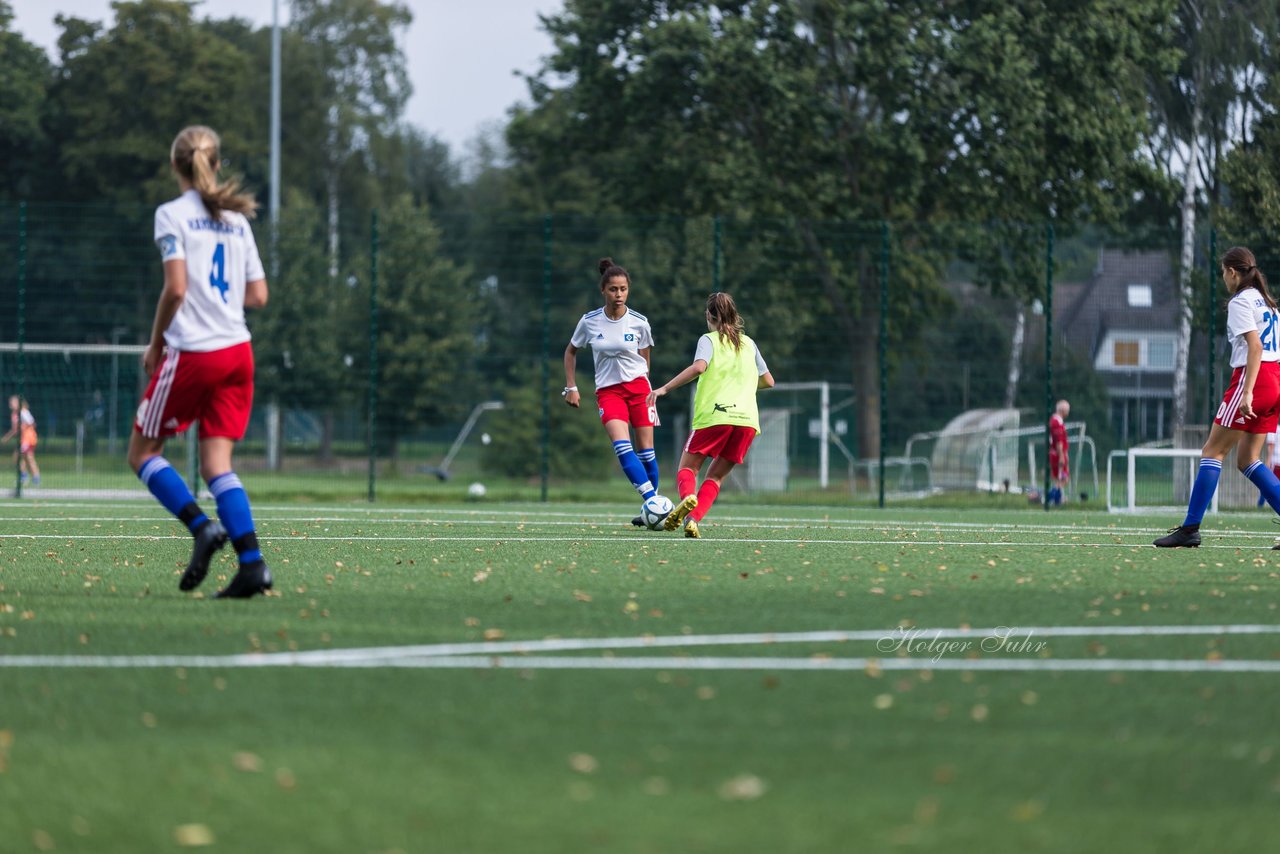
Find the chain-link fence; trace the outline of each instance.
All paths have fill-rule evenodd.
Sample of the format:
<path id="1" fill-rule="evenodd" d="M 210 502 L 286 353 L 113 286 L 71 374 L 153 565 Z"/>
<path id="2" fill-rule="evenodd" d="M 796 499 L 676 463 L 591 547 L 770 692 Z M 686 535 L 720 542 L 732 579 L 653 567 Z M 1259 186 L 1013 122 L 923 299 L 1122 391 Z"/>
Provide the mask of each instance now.
<path id="1" fill-rule="evenodd" d="M 760 395 L 764 431 L 729 486 L 761 500 L 840 504 L 950 491 L 1023 494 L 1036 502 L 1045 484 L 1046 418 L 1059 397 L 1071 401 L 1072 498 L 1102 503 L 1108 466 L 1133 446 L 1186 445 L 1212 419 L 1228 368 L 1221 347 L 1224 299 L 1213 258 L 1227 242 L 1205 230 L 1184 276 L 1179 234 L 1128 239 L 1102 228 L 1054 229 L 1045 224 L 824 223 L 731 217 L 678 219 L 584 215 L 430 214 L 406 204 L 378 211 L 323 211 L 298 201 L 278 223 L 255 226 L 269 272 L 270 304 L 250 314 L 257 368 L 255 411 L 236 463 L 258 493 L 320 498 L 461 496 L 472 482 L 484 483 L 489 497 L 593 499 L 628 495 L 591 403 L 591 354 L 579 354 L 578 376 L 587 405 L 575 411 L 561 402 L 562 354 L 580 314 L 601 305 L 596 261 L 609 255 L 633 274 L 629 306 L 648 317 L 654 332 L 652 379 L 663 383 L 691 361 L 709 292 L 730 291 L 779 386 Z M 151 239 L 151 209 L 16 202 L 0 205 L 0 314 L 0 381 L 5 395 L 23 395 L 38 424 L 41 491 L 140 489 L 123 460 L 144 381 L 139 358 L 150 332 L 162 272 Z M 667 484 L 688 430 L 690 397 L 683 391 L 663 401 L 656 445 Z M 1254 244 L 1264 270 L 1280 261 L 1267 242 Z M 180 440 L 173 459 L 194 451 Z"/>

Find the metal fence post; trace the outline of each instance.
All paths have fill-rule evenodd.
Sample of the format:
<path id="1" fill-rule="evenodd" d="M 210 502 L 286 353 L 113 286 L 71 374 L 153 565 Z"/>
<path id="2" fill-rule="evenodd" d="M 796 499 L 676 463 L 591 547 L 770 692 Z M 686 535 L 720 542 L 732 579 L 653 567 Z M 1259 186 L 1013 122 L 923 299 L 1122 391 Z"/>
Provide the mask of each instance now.
<path id="1" fill-rule="evenodd" d="M 878 444 L 879 450 L 878 507 L 885 508 L 885 423 L 887 412 L 887 335 L 888 281 L 890 258 L 890 227 L 888 221 L 882 221 L 879 269 L 879 299 L 878 342 L 879 378 L 879 395 Z"/>
<path id="2" fill-rule="evenodd" d="M 371 216 L 370 273 L 369 332 L 369 381 L 368 404 L 368 486 L 367 499 L 371 504 L 376 498 L 376 470 L 377 448 L 378 360 L 377 340 L 378 332 L 378 307 L 377 298 L 378 276 L 378 211 L 374 209 Z"/>
<path id="3" fill-rule="evenodd" d="M 542 333 L 542 425 L 540 445 L 540 500 L 546 503 L 549 499 L 548 491 L 549 483 L 550 409 L 550 314 L 552 263 L 552 214 L 546 214 L 543 218 L 543 266 Z"/>
<path id="4" fill-rule="evenodd" d="M 1215 361 L 1217 287 L 1218 277 L 1216 228 L 1211 227 L 1209 238 L 1209 277 L 1207 293 L 1208 303 L 1208 328 L 1207 332 L 1208 354 L 1208 401 L 1205 412 L 1212 417 L 1218 397 L 1216 389 L 1217 372 Z"/>
<path id="5" fill-rule="evenodd" d="M 1046 435 L 1046 454 L 1044 488 L 1042 498 L 1044 508 L 1046 512 L 1050 509 L 1049 495 L 1052 478 L 1048 463 L 1048 454 L 1052 446 L 1052 436 L 1049 426 L 1049 420 L 1054 410 L 1052 371 L 1053 303 L 1054 235 L 1053 221 L 1048 221 L 1045 230 L 1046 249 L 1045 260 L 1045 302 L 1044 306 L 1045 322 L 1045 391 L 1046 409 L 1044 419 Z"/>
<path id="6" fill-rule="evenodd" d="M 17 334 L 17 391 L 20 401 L 25 395 L 25 305 L 27 270 L 27 202 L 24 200 L 19 203 L 18 255 Z M 22 498 L 21 456 L 15 454 L 15 498 Z M 20 435 L 16 439 L 20 442 Z"/>

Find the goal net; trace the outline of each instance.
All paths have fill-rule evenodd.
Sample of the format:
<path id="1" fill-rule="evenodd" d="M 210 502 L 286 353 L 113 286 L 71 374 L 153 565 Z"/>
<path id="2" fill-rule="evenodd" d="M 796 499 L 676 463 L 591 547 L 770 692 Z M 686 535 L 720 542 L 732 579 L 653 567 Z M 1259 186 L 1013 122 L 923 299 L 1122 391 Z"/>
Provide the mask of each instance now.
<path id="1" fill-rule="evenodd" d="M 915 434 L 907 440 L 902 460 L 912 461 L 925 471 L 928 490 L 935 491 L 961 490 L 1022 493 L 1038 497 L 1043 487 L 1047 454 L 1045 426 L 1021 426 L 1022 414 L 1019 409 L 971 409 L 956 416 L 941 430 Z M 1071 480 L 1066 497 L 1098 495 L 1099 485 L 1095 445 L 1088 435 L 1085 422 L 1066 422 L 1066 428 Z"/>
<path id="2" fill-rule="evenodd" d="M 38 442 L 35 453 L 42 478 L 37 494 L 52 497 L 66 497 L 86 492 L 108 495 L 147 495 L 124 461 L 136 406 L 145 385 L 140 359 L 145 347 L 139 345 L 46 343 L 18 345 L 12 342 L 0 342 L 0 374 L 5 380 L 0 392 L 5 400 L 7 429 L 7 399 L 20 393 L 26 399 L 37 426 Z M 3 460 L 8 471 L 0 470 L 0 491 L 19 488 L 17 469 L 7 447 Z M 35 490 L 33 482 L 22 483 L 23 488 Z"/>

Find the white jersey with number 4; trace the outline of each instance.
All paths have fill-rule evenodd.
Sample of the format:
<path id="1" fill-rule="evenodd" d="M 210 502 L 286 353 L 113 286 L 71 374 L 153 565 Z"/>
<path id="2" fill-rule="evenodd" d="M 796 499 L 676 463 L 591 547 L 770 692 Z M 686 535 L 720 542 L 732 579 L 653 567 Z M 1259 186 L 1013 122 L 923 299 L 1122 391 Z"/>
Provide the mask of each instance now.
<path id="1" fill-rule="evenodd" d="M 169 347 L 184 351 L 206 352 L 225 348 L 249 341 L 251 337 L 244 319 L 244 301 L 247 282 L 265 279 L 264 271 L 253 234 L 246 217 L 238 212 L 224 211 L 219 220 L 214 220 L 207 211 L 198 192 L 193 189 L 158 208 L 155 217 L 155 239 L 163 261 L 186 259 L 187 287 L 185 299 L 165 333 L 165 341 Z"/>
<path id="2" fill-rule="evenodd" d="M 1245 335 L 1249 332 L 1258 332 L 1262 346 L 1261 362 L 1280 362 L 1280 343 L 1277 339 L 1277 329 L 1280 312 L 1269 307 L 1259 291 L 1251 287 L 1240 291 L 1228 302 L 1227 331 L 1231 349 L 1230 365 L 1234 368 L 1246 366 L 1248 349 Z"/>

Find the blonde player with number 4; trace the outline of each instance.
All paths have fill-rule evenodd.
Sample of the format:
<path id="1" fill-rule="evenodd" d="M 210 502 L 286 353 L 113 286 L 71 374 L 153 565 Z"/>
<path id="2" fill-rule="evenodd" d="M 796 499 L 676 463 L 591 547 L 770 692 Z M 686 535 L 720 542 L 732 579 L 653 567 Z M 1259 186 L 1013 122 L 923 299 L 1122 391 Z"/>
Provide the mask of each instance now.
<path id="1" fill-rule="evenodd" d="M 774 387 L 775 381 L 753 340 L 742 332 L 743 323 L 733 299 L 728 293 L 718 292 L 707 297 L 705 318 L 709 332 L 698 339 L 693 363 L 648 396 L 651 404 L 659 397 L 696 379 L 698 383 L 695 393 L 693 427 L 680 461 L 677 482 L 682 501 L 664 523 L 665 530 L 675 530 L 683 520 L 686 537 L 700 538 L 699 520 L 703 519 L 718 496 L 723 480 L 736 465 L 744 462 L 747 450 L 760 430 L 756 394 L 759 389 Z M 700 487 L 696 483 L 697 474 L 708 457 L 713 460 Z M 686 512 L 682 509 L 694 497 L 692 508 Z"/>
<path id="2" fill-rule="evenodd" d="M 272 578 L 259 547 L 247 494 L 232 467 L 232 449 L 247 429 L 254 390 L 254 361 L 243 309 L 266 305 L 268 293 L 263 267 L 247 217 L 257 209 L 253 196 L 239 191 L 237 182 L 220 183 L 216 175 L 221 164 L 218 135 L 206 126 L 189 126 L 178 134 L 171 147 L 170 162 L 182 194 L 156 209 L 154 236 L 163 263 L 164 283 L 156 309 L 151 340 L 142 362 L 150 381 L 139 408 L 128 452 L 128 462 L 156 499 L 191 530 L 194 540 L 192 555 L 178 586 L 191 591 L 204 580 L 213 554 L 230 540 L 240 559 L 238 572 L 216 598 L 248 598 L 272 589 Z M 218 520 L 208 518 L 183 480 L 162 455 L 166 438 L 185 431 L 194 420 L 199 420 L 200 471 L 216 500 Z"/>

